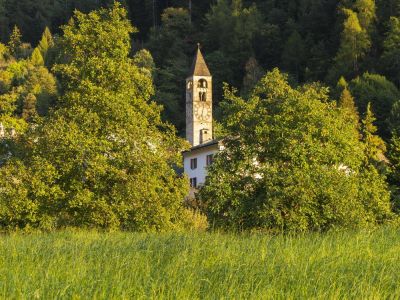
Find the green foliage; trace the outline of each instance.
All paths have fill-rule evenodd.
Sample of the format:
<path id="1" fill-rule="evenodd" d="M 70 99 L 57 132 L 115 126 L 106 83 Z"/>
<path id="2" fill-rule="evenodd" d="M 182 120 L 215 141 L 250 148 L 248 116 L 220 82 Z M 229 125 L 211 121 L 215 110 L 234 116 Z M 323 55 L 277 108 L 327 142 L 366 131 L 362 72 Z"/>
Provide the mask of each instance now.
<path id="1" fill-rule="evenodd" d="M 387 139 L 390 135 L 390 132 L 388 131 L 386 122 L 390 114 L 391 109 L 394 102 L 400 99 L 400 95 L 399 91 L 393 83 L 388 80 L 383 76 L 376 74 L 371 74 L 367 72 L 351 81 L 349 85 L 349 89 L 356 100 L 356 104 L 362 114 L 366 113 L 368 103 L 371 103 L 371 108 L 376 114 L 377 121 L 376 124 L 382 137 Z"/>
<path id="2" fill-rule="evenodd" d="M 160 28 L 152 30 L 149 42 L 148 47 L 154 57 L 157 67 L 155 76 L 156 94 L 156 98 L 158 103 L 162 104 L 164 108 L 163 117 L 168 120 L 173 120 L 173 123 L 180 132 L 184 132 L 185 116 L 185 96 L 184 92 L 185 80 L 188 74 L 189 67 L 193 57 L 194 43 L 190 43 L 193 29 L 189 21 L 189 15 L 187 10 L 182 8 L 168 8 L 163 13 L 161 17 L 162 24 Z"/>
<path id="3" fill-rule="evenodd" d="M 42 116 L 46 116 L 51 108 L 55 105 L 57 101 L 58 91 L 58 85 L 56 80 L 53 74 L 49 72 L 47 68 L 43 66 L 39 66 L 33 67 L 30 65 L 28 65 L 28 73 L 26 79 L 24 90 L 25 93 L 32 93 L 36 96 L 37 100 L 37 110 L 38 114 Z"/>
<path id="4" fill-rule="evenodd" d="M 358 18 L 357 13 L 349 9 L 343 9 L 343 13 L 346 18 L 343 25 L 343 29 L 341 36 L 340 47 L 335 58 L 335 63 L 334 67 L 331 71 L 330 77 L 336 81 L 339 76 L 352 77 L 360 70 L 360 64 L 367 53 L 370 50 L 371 44 L 370 38 L 365 28 L 362 27 Z"/>
<path id="5" fill-rule="evenodd" d="M 392 192 L 392 199 L 393 207 L 396 213 L 400 213 L 400 139 L 398 135 L 394 134 L 389 145 L 388 157 L 390 161 L 391 165 L 391 171 L 389 177 L 389 182 L 391 186 Z"/>
<path id="6" fill-rule="evenodd" d="M 128 0 L 120 1 L 128 10 L 133 24 L 139 28 L 139 32 L 134 34 L 136 52 L 144 46 L 151 52 L 156 66 L 154 74 L 157 103 L 164 105 L 163 118 L 177 126 L 180 133 L 184 132 L 184 109 L 185 97 L 182 87 L 191 62 L 196 43 L 201 42 L 205 56 L 214 78 L 214 98 L 217 112 L 222 94 L 223 81 L 246 91 L 243 80 L 246 75 L 246 64 L 253 56 L 264 71 L 279 67 L 290 73 L 299 84 L 306 82 L 319 81 L 334 85 L 341 76 L 351 79 L 361 75 L 366 71 L 384 74 L 398 85 L 398 68 L 393 61 L 398 57 L 395 47 L 389 46 L 390 50 L 385 50 L 383 33 L 387 32 L 389 43 L 394 45 L 396 30 L 388 22 L 390 17 L 399 18 L 399 0 L 374 1 L 370 0 L 345 1 L 331 0 L 287 0 L 283 1 L 267 0 L 250 0 L 190 1 L 191 7 L 189 12 L 189 2 L 181 0 Z M 44 0 L 40 1 L 28 0 L 8 0 L 0 3 L 0 36 L 5 44 L 15 23 L 24 34 L 23 39 L 40 48 L 46 67 L 52 67 L 59 48 L 56 37 L 60 32 L 59 26 L 68 22 L 75 9 L 84 12 L 112 5 L 113 0 Z M 28 58 L 32 49 L 25 48 L 23 57 Z M 52 43 L 56 44 L 47 51 L 48 46 Z M 54 42 L 50 33 L 54 33 Z M 382 56 L 382 49 L 387 54 Z"/>
<path id="7" fill-rule="evenodd" d="M 367 160 L 373 162 L 378 162 L 383 160 L 385 151 L 386 151 L 386 147 L 384 142 L 377 134 L 377 127 L 373 124 L 376 120 L 371 108 L 371 104 L 369 102 L 368 104 L 364 119 L 362 121 L 362 126 L 361 131 L 362 135 L 362 139 L 365 145 L 365 155 Z"/>
<path id="8" fill-rule="evenodd" d="M 329 101 L 327 89 L 314 84 L 294 89 L 290 87 L 285 76 L 274 70 L 261 80 L 248 100 L 237 96 L 234 90 L 225 89 L 225 101 L 223 105 L 224 127 L 230 132 L 224 142 L 225 150 L 217 155 L 215 163 L 211 166 L 206 184 L 200 191 L 200 198 L 204 203 L 211 223 L 219 226 L 240 229 L 260 228 L 277 231 L 292 231 L 325 230 L 338 227 L 359 227 L 381 223 L 390 215 L 389 193 L 383 176 L 379 174 L 372 164 L 365 164 L 364 144 L 359 141 L 359 134 L 353 123 L 348 122 L 343 110 L 336 108 L 335 104 Z"/>
<path id="9" fill-rule="evenodd" d="M 11 54 L 17 56 L 18 56 L 20 52 L 20 48 L 22 44 L 21 37 L 22 39 L 22 35 L 18 27 L 16 26 L 14 26 L 14 28 L 9 40 L 8 46 Z"/>
<path id="10" fill-rule="evenodd" d="M 105 144 L 95 144 L 92 152 L 109 153 L 107 134 L 114 136 L 114 121 L 121 120 L 116 107 L 127 109 L 119 103 L 130 98 L 136 111 L 140 111 L 136 126 L 144 138 L 161 129 L 171 140 L 166 147 L 177 155 L 182 143 L 174 141 L 174 131 L 159 120 L 161 108 L 149 103 L 152 97 L 163 106 L 162 119 L 177 126 L 180 135 L 184 133 L 185 107 L 184 81 L 191 62 L 196 43 L 200 41 L 213 77 L 215 119 L 224 119 L 224 110 L 220 109 L 219 104 L 223 91 L 223 81 L 237 87 L 246 99 L 264 71 L 278 66 L 288 72 L 295 83 L 301 85 L 305 82 L 319 81 L 334 85 L 341 76 L 349 79 L 349 85 L 344 81 L 332 87 L 331 97 L 338 100 L 341 119 L 356 128 L 360 128 L 358 113 L 365 115 L 368 102 L 376 113 L 378 132 L 371 135 L 376 143 L 381 136 L 387 141 L 398 132 L 398 109 L 394 103 L 400 99 L 400 94 L 395 86 L 400 84 L 398 46 L 400 7 L 400 0 L 346 0 L 300 1 L 248 0 L 191 1 L 190 12 L 187 1 L 175 0 L 167 1 L 135 0 L 119 1 L 128 9 L 133 23 L 139 27 L 140 32 L 123 32 L 124 38 L 112 39 L 112 35 L 119 36 L 121 32 L 110 27 L 97 24 L 94 18 L 81 23 L 76 16 L 68 26 L 70 39 L 58 37 L 60 24 L 66 24 L 75 9 L 87 13 L 100 7 L 110 7 L 114 1 L 108 0 L 42 0 L 0 0 L 0 37 L 8 46 L 0 44 L 0 123 L 4 126 L 7 139 L 1 147 L 2 162 L 5 153 L 12 152 L 16 161 L 22 154 L 27 177 L 36 178 L 34 164 L 30 162 L 36 150 L 43 158 L 51 154 L 39 152 L 33 142 L 41 129 L 50 135 L 42 134 L 57 147 L 56 136 L 64 137 L 67 141 L 73 139 L 59 133 L 63 130 L 75 132 L 75 127 L 84 130 L 87 138 L 82 144 L 84 149 L 66 151 L 65 157 L 81 155 L 80 159 L 65 159 L 65 164 L 86 165 L 86 147 L 99 137 Z M 45 227 L 56 219 L 70 225 L 71 209 L 62 217 L 43 217 L 45 221 L 35 221 L 36 226 Z M 91 192 L 79 197 L 83 199 L 96 198 L 101 191 L 81 184 Z M 58 65 L 55 69 L 61 84 L 62 96 L 58 102 L 58 84 L 51 71 L 56 61 Z M 364 168 L 370 176 L 359 176 L 367 181 L 375 176 L 374 169 Z M 92 131 L 86 132 L 83 120 L 91 120 L 85 125 L 97 124 Z M 217 131 L 220 137 L 228 133 L 223 122 Z M 40 164 L 64 168 L 53 161 L 47 161 Z M 381 181 L 371 180 L 378 190 L 384 188 Z M 52 122 L 47 123 L 50 110 L 61 107 L 58 113 L 50 113 Z M 134 49 L 120 46 L 132 43 L 132 36 L 135 40 Z M 113 205 L 108 203 L 98 211 L 105 211 Z M 384 74 L 393 84 L 383 77 L 365 71 Z M 369 145 L 364 135 L 363 151 Z M 60 154 L 66 145 L 60 146 L 56 156 Z M 81 216 L 82 220 L 101 218 Z M 75 169 L 74 174 L 67 178 L 79 178 Z M 150 130 L 141 123 L 153 124 Z M 96 39 L 92 37 L 94 31 L 100 34 Z M 107 211 L 106 219 L 115 217 Z M 48 133 L 45 126 L 54 126 Z M 174 165 L 175 160 L 171 159 L 168 166 Z M 118 224 L 113 219 L 106 224 Z M 133 57 L 124 61 L 120 57 Z M 15 130 L 17 137 L 10 137 Z M 87 17 L 78 13 L 82 20 Z M 139 50 L 144 46 L 150 50 Z M 63 191 L 72 189 L 68 185 Z M 22 136 L 28 130 L 28 137 Z"/>
<path id="11" fill-rule="evenodd" d="M 305 44 L 300 34 L 295 30 L 289 37 L 283 49 L 282 58 L 284 70 L 289 72 L 294 75 L 296 80 L 300 81 L 303 79 L 299 77 L 304 73 L 304 64 L 306 60 L 306 55 Z"/>
<path id="12" fill-rule="evenodd" d="M 153 58 L 151 54 L 148 50 L 144 49 L 139 51 L 138 51 L 133 58 L 133 61 L 136 66 L 141 69 L 141 71 L 149 77 L 152 78 L 154 73 L 155 73 L 155 66 Z"/>
<path id="13" fill-rule="evenodd" d="M 358 111 L 356 105 L 355 107 L 355 102 L 349 90 L 348 90 L 346 86 L 343 90 L 338 103 L 338 106 L 344 110 L 346 114 L 348 114 L 349 118 L 355 125 L 358 129 L 360 119 Z"/>
<path id="14" fill-rule="evenodd" d="M 50 107 L 55 104 L 57 95 L 57 83 L 55 78 L 43 64 L 43 59 L 39 50 L 36 48 L 29 60 L 22 59 L 16 60 L 11 56 L 4 60 L 3 64 L 0 68 L 0 100 L 2 107 L 0 122 L 9 124 L 9 130 L 12 126 L 18 132 L 23 132 L 26 127 L 24 123 L 27 118 L 21 118 L 23 111 L 23 107 L 27 105 L 33 115 L 33 109 L 37 110 L 34 114 L 43 116 L 47 114 Z M 36 107 L 35 108 L 30 104 L 24 103 L 28 95 L 31 100 L 35 96 Z"/>
<path id="15" fill-rule="evenodd" d="M 47 56 L 50 49 L 55 46 L 54 41 L 52 35 L 48 27 L 46 27 L 38 46 L 38 50 L 39 49 L 41 54 L 45 61 L 47 61 Z"/>
<path id="16" fill-rule="evenodd" d="M 37 102 L 37 99 L 35 95 L 31 93 L 29 93 L 24 99 L 23 101 L 22 118 L 27 121 L 32 121 L 32 120 L 37 114 L 36 106 Z"/>
<path id="17" fill-rule="evenodd" d="M 388 119 L 388 123 L 390 131 L 392 135 L 400 136 L 400 100 L 398 101 L 397 101 L 393 104 L 392 109 L 390 115 Z"/>
<path id="18" fill-rule="evenodd" d="M 86 14 L 75 12 L 74 21 L 65 26 L 62 41 L 64 55 L 69 55 L 68 63 L 56 65 L 55 69 L 61 78 L 64 91 L 57 109 L 26 134 L 21 142 L 21 155 L 16 154 L 2 169 L 5 175 L 0 185 L 8 187 L 0 190 L 0 223 L 9 228 L 37 227 L 47 229 L 71 226 L 134 230 L 170 230 L 179 227 L 182 222 L 182 200 L 187 192 L 187 178 L 178 178 L 173 167 L 180 164 L 180 150 L 184 149 L 185 143 L 176 137 L 172 128 L 161 121 L 159 108 L 150 99 L 153 93 L 151 78 L 142 72 L 129 57 L 130 49 L 130 34 L 134 31 L 126 17 L 126 12 L 118 3 L 110 9 L 104 9 Z M 18 211 L 19 203 L 14 201 L 14 197 L 27 204 L 34 203 Z M 13 187 L 7 180 L 12 174 L 16 181 Z M 28 212 L 32 217 L 24 218 Z"/>
<path id="19" fill-rule="evenodd" d="M 40 48 L 35 48 L 35 49 L 32 54 L 31 59 L 31 63 L 35 66 L 43 66 L 44 64 L 44 60 L 40 50 L 38 49 Z"/>
<path id="20" fill-rule="evenodd" d="M 265 74 L 255 58 L 251 57 L 246 64 L 245 68 L 246 72 L 245 76 L 243 80 L 243 86 L 242 93 L 245 95 L 249 93 L 255 86 L 262 77 Z"/>
<path id="21" fill-rule="evenodd" d="M 388 73 L 392 77 L 393 81 L 400 85 L 400 51 L 399 47 L 400 41 L 400 18 L 392 17 L 391 16 L 389 30 L 386 35 L 386 37 L 383 44 L 384 50 L 382 57 L 382 61 L 384 64 Z"/>
<path id="22" fill-rule="evenodd" d="M 376 20 L 376 7 L 375 0 L 356 0 L 354 6 L 355 10 L 358 12 L 358 16 L 360 23 L 361 26 L 368 31 L 371 31 L 371 28 Z"/>
<path id="23" fill-rule="evenodd" d="M 206 22 L 204 31 L 206 52 L 206 58 L 215 79 L 215 84 L 221 83 L 216 90 L 221 92 L 222 82 L 226 82 L 240 86 L 242 85 L 245 72 L 245 66 L 248 61 L 253 55 L 252 47 L 257 35 L 262 27 L 262 17 L 259 11 L 255 5 L 247 6 L 240 0 L 220 0 L 211 6 L 210 10 L 206 15 Z M 221 95 L 217 93 L 215 96 L 215 103 L 219 102 Z M 224 57 L 221 61 L 215 61 L 214 57 Z"/>

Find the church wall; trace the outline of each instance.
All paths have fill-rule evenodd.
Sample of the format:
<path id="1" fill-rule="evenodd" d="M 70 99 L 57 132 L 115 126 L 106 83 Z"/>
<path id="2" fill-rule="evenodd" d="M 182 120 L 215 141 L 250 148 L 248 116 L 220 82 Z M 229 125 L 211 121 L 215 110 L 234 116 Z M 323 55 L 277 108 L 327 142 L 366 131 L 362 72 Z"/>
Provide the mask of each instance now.
<path id="1" fill-rule="evenodd" d="M 211 147 L 206 147 L 203 149 L 199 149 L 195 151 L 184 153 L 184 171 L 188 178 L 197 178 L 197 185 L 199 186 L 204 185 L 207 174 L 207 156 L 213 154 L 217 153 L 219 150 L 219 145 L 215 145 Z M 191 159 L 197 158 L 197 168 L 193 170 L 191 168 Z"/>

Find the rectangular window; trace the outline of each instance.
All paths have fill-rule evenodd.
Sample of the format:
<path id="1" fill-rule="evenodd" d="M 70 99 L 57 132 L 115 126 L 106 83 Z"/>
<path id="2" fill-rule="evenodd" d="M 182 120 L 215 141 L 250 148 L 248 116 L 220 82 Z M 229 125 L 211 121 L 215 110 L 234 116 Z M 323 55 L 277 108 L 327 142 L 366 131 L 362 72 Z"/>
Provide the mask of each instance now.
<path id="1" fill-rule="evenodd" d="M 206 160 L 206 165 L 209 166 L 212 164 L 213 160 L 213 154 L 209 154 L 211 155 L 207 155 Z"/>
<path id="2" fill-rule="evenodd" d="M 190 186 L 193 188 L 197 188 L 197 178 L 191 178 L 190 181 Z"/>
<path id="3" fill-rule="evenodd" d="M 197 168 L 197 158 L 193 158 L 195 159 L 191 159 L 190 164 L 191 169 L 193 170 Z"/>

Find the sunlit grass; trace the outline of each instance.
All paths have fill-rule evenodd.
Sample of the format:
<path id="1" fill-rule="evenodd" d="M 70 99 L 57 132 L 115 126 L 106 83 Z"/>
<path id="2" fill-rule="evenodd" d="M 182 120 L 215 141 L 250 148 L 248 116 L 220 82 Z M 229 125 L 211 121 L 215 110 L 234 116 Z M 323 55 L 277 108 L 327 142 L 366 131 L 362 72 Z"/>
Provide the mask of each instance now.
<path id="1" fill-rule="evenodd" d="M 387 298 L 400 298 L 400 231 L 392 229 L 382 229 L 372 232 L 315 234 L 293 237 L 257 235 L 230 235 L 214 233 L 157 234 L 75 232 L 62 232 L 50 234 L 16 235 L 0 237 L 0 298 L 38 298 L 45 299 L 62 298 L 95 299 L 130 298 L 179 299 L 264 299 L 319 298 L 323 299 L 346 298 L 368 299 Z"/>

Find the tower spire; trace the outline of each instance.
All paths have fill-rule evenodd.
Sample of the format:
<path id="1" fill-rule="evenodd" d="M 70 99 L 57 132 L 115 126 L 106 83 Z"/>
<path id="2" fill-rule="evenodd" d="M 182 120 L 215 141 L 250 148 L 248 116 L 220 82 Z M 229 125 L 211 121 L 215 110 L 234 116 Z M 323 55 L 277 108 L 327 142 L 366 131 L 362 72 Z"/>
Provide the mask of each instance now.
<path id="1" fill-rule="evenodd" d="M 212 77 L 200 49 L 200 44 L 198 43 L 196 52 L 190 73 L 186 80 L 186 137 L 192 146 L 196 146 L 207 143 L 208 141 L 212 140 L 213 136 L 212 111 Z"/>
<path id="2" fill-rule="evenodd" d="M 211 76 L 211 74 L 205 61 L 200 49 L 200 43 L 197 43 L 197 51 L 191 68 L 189 76 Z"/>

